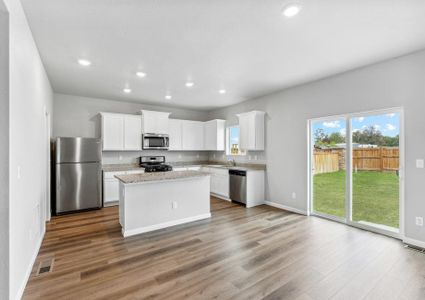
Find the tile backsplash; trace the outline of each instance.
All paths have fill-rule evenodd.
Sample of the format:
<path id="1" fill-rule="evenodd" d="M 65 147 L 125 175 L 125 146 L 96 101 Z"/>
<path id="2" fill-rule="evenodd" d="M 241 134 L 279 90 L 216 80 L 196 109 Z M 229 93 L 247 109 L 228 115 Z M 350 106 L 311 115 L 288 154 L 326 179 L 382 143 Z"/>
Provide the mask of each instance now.
<path id="1" fill-rule="evenodd" d="M 104 151 L 102 154 L 102 164 L 135 164 L 139 162 L 139 156 L 166 156 L 166 161 L 171 162 L 198 161 L 207 161 L 210 155 L 208 151 L 169 151 L 147 150 L 142 151 Z"/>

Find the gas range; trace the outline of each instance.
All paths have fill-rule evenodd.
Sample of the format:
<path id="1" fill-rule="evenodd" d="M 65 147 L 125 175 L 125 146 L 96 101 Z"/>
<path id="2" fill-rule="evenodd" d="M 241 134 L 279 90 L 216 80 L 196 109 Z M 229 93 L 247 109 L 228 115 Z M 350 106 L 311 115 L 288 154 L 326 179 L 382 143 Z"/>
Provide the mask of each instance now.
<path id="1" fill-rule="evenodd" d="M 156 172 L 163 172 L 172 171 L 172 166 L 170 165 L 165 164 L 165 156 L 143 156 L 139 158 L 140 166 L 144 168 L 145 173 Z"/>

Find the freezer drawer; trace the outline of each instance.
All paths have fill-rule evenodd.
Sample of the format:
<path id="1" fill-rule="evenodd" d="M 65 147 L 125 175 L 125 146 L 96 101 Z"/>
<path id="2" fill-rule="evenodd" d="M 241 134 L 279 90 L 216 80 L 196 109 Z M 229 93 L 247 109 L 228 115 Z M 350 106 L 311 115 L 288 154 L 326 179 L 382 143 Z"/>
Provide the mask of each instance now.
<path id="1" fill-rule="evenodd" d="M 73 211 L 94 208 L 98 208 L 102 207 L 101 185 L 101 163 L 74 163 L 72 164 L 56 164 L 56 204 L 55 210 L 57 214 Z"/>

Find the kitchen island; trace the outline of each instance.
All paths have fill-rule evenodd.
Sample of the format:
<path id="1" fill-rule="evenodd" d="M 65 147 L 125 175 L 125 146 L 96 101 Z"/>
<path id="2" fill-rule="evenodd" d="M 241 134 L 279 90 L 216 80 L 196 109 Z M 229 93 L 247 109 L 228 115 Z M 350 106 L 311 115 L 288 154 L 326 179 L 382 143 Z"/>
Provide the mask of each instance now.
<path id="1" fill-rule="evenodd" d="M 210 208 L 210 174 L 205 172 L 195 171 L 177 171 L 173 172 L 167 172 L 149 173 L 125 175 L 117 175 L 116 177 L 119 181 L 119 220 L 122 227 L 122 234 L 125 237 L 186 223 L 209 218 L 211 217 Z"/>

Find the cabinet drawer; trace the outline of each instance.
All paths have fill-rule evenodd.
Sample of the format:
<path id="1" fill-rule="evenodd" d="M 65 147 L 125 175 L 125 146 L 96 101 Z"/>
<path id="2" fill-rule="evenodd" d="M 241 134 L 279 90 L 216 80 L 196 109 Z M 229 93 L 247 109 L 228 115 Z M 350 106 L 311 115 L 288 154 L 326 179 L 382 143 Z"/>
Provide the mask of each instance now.
<path id="1" fill-rule="evenodd" d="M 229 172 L 228 169 L 219 168 L 211 167 L 210 168 L 210 172 L 215 173 L 213 174 L 225 176 L 228 175 Z"/>

